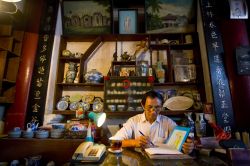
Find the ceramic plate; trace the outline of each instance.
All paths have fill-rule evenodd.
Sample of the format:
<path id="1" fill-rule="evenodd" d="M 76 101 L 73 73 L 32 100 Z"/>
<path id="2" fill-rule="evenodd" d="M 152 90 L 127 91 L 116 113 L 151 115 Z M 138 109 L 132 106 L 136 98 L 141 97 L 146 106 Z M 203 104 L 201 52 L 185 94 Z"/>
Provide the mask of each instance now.
<path id="1" fill-rule="evenodd" d="M 57 109 L 61 111 L 63 111 L 67 109 L 68 107 L 68 103 L 69 102 L 65 101 L 62 100 L 58 102 L 57 105 Z"/>
<path id="2" fill-rule="evenodd" d="M 165 107 L 169 109 L 170 110 L 175 111 L 180 110 L 184 110 L 188 109 L 192 106 L 194 102 L 193 99 L 190 98 L 185 96 L 174 96 L 176 97 L 172 97 L 165 101 L 165 104 L 164 102 L 163 107 Z"/>
<path id="3" fill-rule="evenodd" d="M 96 112 L 102 112 L 103 110 L 103 102 L 99 101 L 95 101 L 93 104 L 93 111 Z"/>
<path id="4" fill-rule="evenodd" d="M 71 103 L 74 102 L 80 102 L 81 98 L 82 100 L 82 95 L 78 94 L 74 94 L 76 95 L 72 95 L 69 99 Z"/>

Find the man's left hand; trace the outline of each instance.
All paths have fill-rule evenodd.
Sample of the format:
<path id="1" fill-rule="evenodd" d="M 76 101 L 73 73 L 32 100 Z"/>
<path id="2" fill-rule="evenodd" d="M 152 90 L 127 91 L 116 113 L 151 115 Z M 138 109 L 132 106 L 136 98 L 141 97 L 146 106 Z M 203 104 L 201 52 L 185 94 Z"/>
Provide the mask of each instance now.
<path id="1" fill-rule="evenodd" d="M 194 143 L 192 139 L 191 138 L 187 138 L 186 142 L 184 143 L 182 147 L 182 151 L 186 154 L 189 154 L 193 151 L 194 147 Z"/>

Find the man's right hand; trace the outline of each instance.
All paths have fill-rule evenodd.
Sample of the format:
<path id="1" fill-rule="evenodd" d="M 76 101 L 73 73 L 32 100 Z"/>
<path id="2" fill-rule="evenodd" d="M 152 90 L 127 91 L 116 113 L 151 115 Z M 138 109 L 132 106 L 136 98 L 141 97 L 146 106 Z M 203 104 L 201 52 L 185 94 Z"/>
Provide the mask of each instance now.
<path id="1" fill-rule="evenodd" d="M 150 138 L 146 136 L 141 136 L 135 139 L 135 147 L 140 147 L 144 148 L 148 146 L 150 143 Z"/>

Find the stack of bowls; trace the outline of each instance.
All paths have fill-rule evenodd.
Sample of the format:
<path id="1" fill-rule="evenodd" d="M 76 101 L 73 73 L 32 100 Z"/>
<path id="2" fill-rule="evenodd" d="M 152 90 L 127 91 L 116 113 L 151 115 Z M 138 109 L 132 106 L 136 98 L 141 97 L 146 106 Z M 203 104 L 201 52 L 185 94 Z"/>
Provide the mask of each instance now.
<path id="1" fill-rule="evenodd" d="M 21 129 L 19 127 L 15 127 L 13 130 L 9 131 L 8 136 L 10 138 L 19 138 L 21 135 Z"/>
<path id="2" fill-rule="evenodd" d="M 51 138 L 62 138 L 63 137 L 64 129 L 52 129 L 50 135 Z"/>
<path id="3" fill-rule="evenodd" d="M 49 132 L 46 130 L 38 130 L 35 135 L 35 137 L 41 139 L 48 138 L 49 136 Z"/>
<path id="4" fill-rule="evenodd" d="M 34 136 L 34 132 L 31 130 L 25 130 L 27 131 L 22 131 L 22 137 L 25 138 L 33 138 Z"/>

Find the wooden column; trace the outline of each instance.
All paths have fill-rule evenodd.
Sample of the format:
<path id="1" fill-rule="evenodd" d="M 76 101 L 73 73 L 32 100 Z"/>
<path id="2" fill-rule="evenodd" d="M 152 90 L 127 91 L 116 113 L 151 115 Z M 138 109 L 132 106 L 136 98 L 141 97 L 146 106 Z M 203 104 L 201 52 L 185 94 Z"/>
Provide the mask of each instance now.
<path id="1" fill-rule="evenodd" d="M 33 69 L 35 58 L 37 47 L 39 29 L 41 13 L 42 13 L 43 0 L 37 0 L 35 1 L 31 0 L 27 0 L 25 5 L 25 9 L 23 15 L 25 32 L 24 36 L 21 56 L 21 60 L 18 73 L 16 84 L 16 92 L 15 101 L 13 105 L 6 111 L 5 126 L 5 133 L 13 128 L 18 126 L 24 129 L 25 118 L 27 110 L 28 97 Z"/>
<path id="2" fill-rule="evenodd" d="M 226 67 L 229 79 L 233 105 L 234 110 L 235 120 L 236 126 L 238 129 L 245 130 L 250 128 L 249 118 L 250 110 L 250 76 L 246 76 L 238 75 L 237 72 L 235 54 L 235 49 L 240 46 L 249 46 L 249 42 L 247 30 L 245 22 L 245 20 L 233 20 L 225 19 L 221 21 L 221 31 L 223 38 L 224 47 L 225 53 L 225 59 Z"/>

